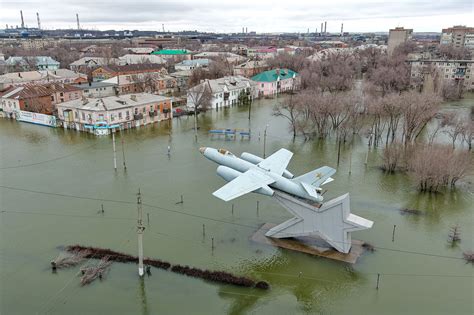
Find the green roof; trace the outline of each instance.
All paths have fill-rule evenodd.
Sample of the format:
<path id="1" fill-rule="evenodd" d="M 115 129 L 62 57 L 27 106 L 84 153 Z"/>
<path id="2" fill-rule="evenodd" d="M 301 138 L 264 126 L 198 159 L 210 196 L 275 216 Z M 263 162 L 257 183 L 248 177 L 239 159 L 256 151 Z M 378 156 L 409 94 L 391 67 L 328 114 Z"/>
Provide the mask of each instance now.
<path id="1" fill-rule="evenodd" d="M 154 55 L 180 55 L 189 54 L 189 52 L 187 50 L 183 49 L 163 49 L 165 50 L 155 51 L 151 53 Z"/>
<path id="2" fill-rule="evenodd" d="M 279 76 L 281 81 L 288 78 L 292 78 L 294 76 L 299 76 L 297 75 L 299 74 L 292 70 L 288 69 L 272 69 L 274 70 L 270 70 L 262 72 L 256 75 L 251 78 L 253 81 L 260 82 L 276 82 Z M 279 71 L 279 75 L 278 76 L 277 71 Z"/>

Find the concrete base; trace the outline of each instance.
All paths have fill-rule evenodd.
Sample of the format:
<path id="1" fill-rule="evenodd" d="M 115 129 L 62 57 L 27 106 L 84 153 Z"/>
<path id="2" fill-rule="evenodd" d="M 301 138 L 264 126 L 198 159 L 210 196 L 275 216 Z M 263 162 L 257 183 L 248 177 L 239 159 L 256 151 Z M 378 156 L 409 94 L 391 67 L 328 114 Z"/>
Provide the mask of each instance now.
<path id="1" fill-rule="evenodd" d="M 267 223 L 263 225 L 252 235 L 251 240 L 260 244 L 270 245 L 312 255 L 349 263 L 354 264 L 365 250 L 362 246 L 364 242 L 359 240 L 351 239 L 351 247 L 349 253 L 343 253 L 336 250 L 320 237 L 314 236 L 309 236 L 289 238 L 276 238 L 264 236 L 268 231 L 277 225 L 271 223 Z"/>

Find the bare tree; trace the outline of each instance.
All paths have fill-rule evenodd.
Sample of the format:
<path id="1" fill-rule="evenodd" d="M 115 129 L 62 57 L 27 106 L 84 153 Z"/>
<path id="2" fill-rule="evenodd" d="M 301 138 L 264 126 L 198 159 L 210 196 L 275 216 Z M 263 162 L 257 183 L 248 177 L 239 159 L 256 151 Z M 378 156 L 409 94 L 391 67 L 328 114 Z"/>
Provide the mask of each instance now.
<path id="1" fill-rule="evenodd" d="M 211 105 L 212 97 L 212 92 L 210 87 L 208 81 L 202 82 L 204 83 L 199 84 L 188 90 L 188 96 L 192 104 L 194 111 L 194 121 L 195 141 L 197 141 L 197 131 L 198 127 L 197 122 L 197 116 L 198 110 L 204 110 L 208 109 Z"/>
<path id="2" fill-rule="evenodd" d="M 465 132 L 466 125 L 464 121 L 457 113 L 453 112 L 450 112 L 445 114 L 443 120 L 443 124 L 446 128 L 445 127 L 444 133 L 448 135 L 451 140 L 452 144 L 452 148 L 455 149 L 455 145 L 456 141 L 458 138 L 462 138 L 462 136 Z"/>

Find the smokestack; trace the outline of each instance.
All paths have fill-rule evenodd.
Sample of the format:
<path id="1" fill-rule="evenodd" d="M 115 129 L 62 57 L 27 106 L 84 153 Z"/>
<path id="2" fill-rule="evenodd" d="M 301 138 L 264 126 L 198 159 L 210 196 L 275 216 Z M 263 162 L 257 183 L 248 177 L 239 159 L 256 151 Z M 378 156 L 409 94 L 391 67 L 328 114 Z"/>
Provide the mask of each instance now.
<path id="1" fill-rule="evenodd" d="M 320 34 L 322 35 L 324 30 L 323 25 L 323 23 L 321 23 Z"/>
<path id="2" fill-rule="evenodd" d="M 341 36 L 343 36 L 343 23 L 341 23 Z"/>
<path id="3" fill-rule="evenodd" d="M 21 28 L 24 28 L 24 20 L 22 10 L 20 10 L 21 20 Z"/>
<path id="4" fill-rule="evenodd" d="M 324 24 L 324 33 L 327 34 L 327 21 L 325 21 Z"/>
<path id="5" fill-rule="evenodd" d="M 80 30 L 80 26 L 79 17 L 78 13 L 76 13 L 77 27 L 78 30 Z"/>
<path id="6" fill-rule="evenodd" d="M 248 31 L 248 27 L 245 28 L 245 32 L 247 35 Z"/>
<path id="7" fill-rule="evenodd" d="M 162 32 L 165 33 L 165 31 L 164 22 L 162 25 Z"/>
<path id="8" fill-rule="evenodd" d="M 38 29 L 41 29 L 41 26 L 39 14 L 38 12 L 36 13 L 37 17 Z"/>
<path id="9" fill-rule="evenodd" d="M 242 27 L 242 35 L 244 32 L 244 27 Z"/>

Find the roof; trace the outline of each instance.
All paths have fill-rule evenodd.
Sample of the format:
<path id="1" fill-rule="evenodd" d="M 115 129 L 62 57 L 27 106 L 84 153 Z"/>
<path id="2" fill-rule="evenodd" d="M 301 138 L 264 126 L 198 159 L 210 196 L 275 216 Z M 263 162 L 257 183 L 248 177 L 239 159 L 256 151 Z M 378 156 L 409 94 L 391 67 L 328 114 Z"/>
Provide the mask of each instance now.
<path id="1" fill-rule="evenodd" d="M 165 61 L 161 56 L 155 55 L 142 55 L 130 54 L 126 54 L 126 55 L 119 57 L 119 63 L 120 65 L 133 64 L 148 63 L 161 64 L 165 63 Z"/>
<path id="2" fill-rule="evenodd" d="M 62 103 L 57 105 L 59 107 L 63 107 L 68 108 L 85 110 L 92 111 L 103 111 L 121 109 L 129 108 L 135 106 L 148 105 L 148 104 L 167 100 L 171 100 L 171 98 L 147 93 L 139 93 L 135 94 L 129 94 L 116 96 L 112 96 L 97 98 L 86 98 L 78 99 Z"/>
<path id="3" fill-rule="evenodd" d="M 292 70 L 288 69 L 272 69 L 274 70 L 270 70 L 262 72 L 256 75 L 251 78 L 253 81 L 260 82 L 274 82 L 278 80 L 278 79 L 282 80 L 290 78 L 293 78 L 294 76 L 298 76 L 298 73 L 297 73 Z"/>
<path id="4" fill-rule="evenodd" d="M 169 74 L 170 76 L 175 77 L 188 77 L 192 75 L 192 70 L 183 70 L 181 71 L 177 71 Z"/>
<path id="5" fill-rule="evenodd" d="M 26 63 L 25 57 L 26 58 L 32 58 L 36 59 L 36 65 L 59 65 L 60 63 L 52 58 L 48 56 L 25 56 L 27 57 L 19 56 L 11 56 L 5 61 L 7 65 L 11 65 L 22 64 Z"/>
<path id="6" fill-rule="evenodd" d="M 204 66 L 209 65 L 209 59 L 197 59 L 193 60 L 184 60 L 181 62 L 176 64 L 175 66 L 190 66 L 199 65 Z"/>
<path id="7" fill-rule="evenodd" d="M 228 76 L 221 78 L 212 80 L 208 80 L 190 89 L 192 92 L 196 87 L 201 86 L 207 84 L 211 89 L 212 93 L 219 93 L 227 91 L 238 90 L 256 85 L 256 83 L 247 78 L 240 76 Z"/>
<path id="8" fill-rule="evenodd" d="M 77 88 L 82 90 L 94 88 L 108 87 L 112 87 L 116 84 L 103 81 L 95 81 L 91 82 L 82 84 L 77 84 L 71 85 Z"/>
<path id="9" fill-rule="evenodd" d="M 160 71 L 164 69 L 163 65 L 154 63 L 146 63 L 144 64 L 140 64 L 118 65 L 107 65 L 101 66 L 101 68 L 110 72 L 123 72 L 121 73 L 128 72 L 142 71 L 149 70 L 153 70 Z"/>
<path id="10" fill-rule="evenodd" d="M 110 84 L 119 85 L 131 84 L 136 82 L 140 82 L 140 80 L 144 78 L 149 79 L 147 78 L 156 79 L 165 79 L 170 78 L 172 77 L 166 74 L 168 73 L 164 73 L 159 71 L 157 72 L 151 72 L 135 74 L 125 74 L 117 76 L 115 76 L 106 80 L 100 81 L 102 82 Z"/>
<path id="11" fill-rule="evenodd" d="M 110 59 L 111 58 L 97 57 L 83 57 L 71 63 L 70 66 L 85 66 L 91 64 L 104 65 L 110 63 L 114 63 L 118 60 L 116 58 Z"/>
<path id="12" fill-rule="evenodd" d="M 43 80 L 47 79 L 52 80 L 71 79 L 75 79 L 80 77 L 87 78 L 87 76 L 83 74 L 75 72 L 71 70 L 65 69 L 58 69 L 56 70 L 48 70 L 32 71 L 14 72 L 5 74 L 0 76 L 0 83 L 9 83 L 13 84 L 18 83 L 33 81 Z"/>
<path id="13" fill-rule="evenodd" d="M 3 98 L 18 99 L 25 99 L 39 97 L 49 96 L 54 93 L 59 92 L 72 92 L 80 90 L 70 85 L 58 83 L 49 83 L 47 84 L 26 84 L 20 87 L 13 87 L 2 96 Z"/>
<path id="14" fill-rule="evenodd" d="M 153 55 L 182 55 L 189 54 L 189 52 L 185 49 L 162 49 L 164 50 L 156 51 L 152 52 Z"/>
<path id="15" fill-rule="evenodd" d="M 264 60 L 250 60 L 246 62 L 235 66 L 234 68 L 251 69 L 256 68 L 263 67 L 263 68 L 268 66 L 266 61 Z"/>

